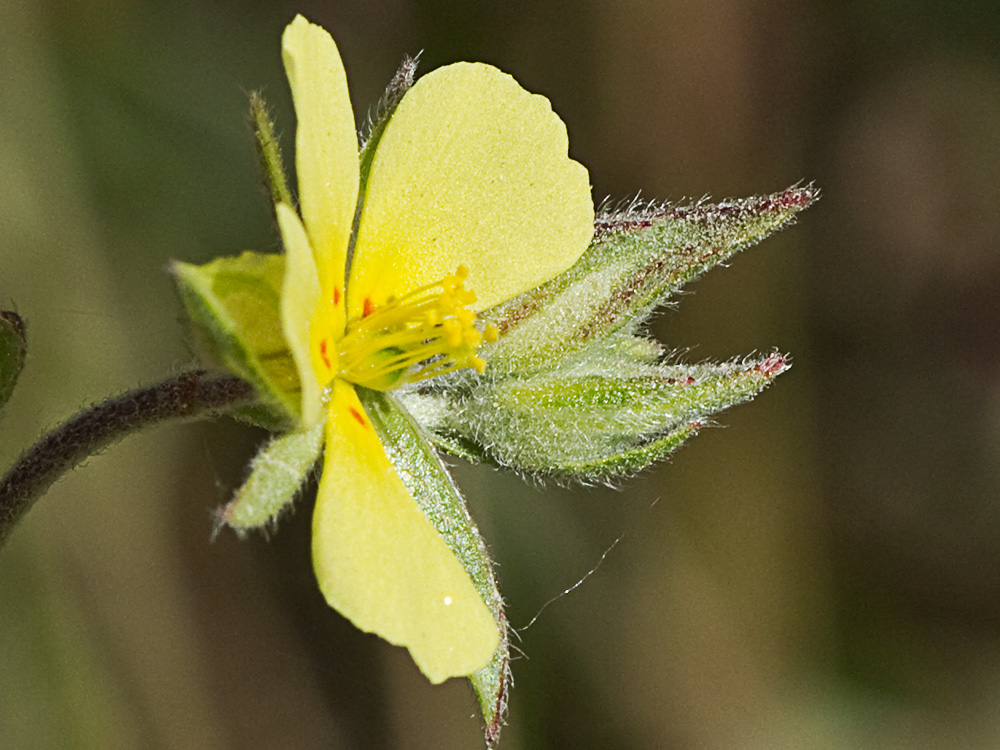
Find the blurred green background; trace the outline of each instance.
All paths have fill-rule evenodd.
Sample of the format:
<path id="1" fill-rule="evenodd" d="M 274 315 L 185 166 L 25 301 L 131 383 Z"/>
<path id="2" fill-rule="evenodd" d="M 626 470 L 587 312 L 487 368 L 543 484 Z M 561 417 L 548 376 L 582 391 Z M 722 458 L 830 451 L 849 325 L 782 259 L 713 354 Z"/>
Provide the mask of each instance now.
<path id="1" fill-rule="evenodd" d="M 197 262 L 248 248 L 278 250 L 246 120 L 246 92 L 263 88 L 288 142 L 295 126 L 278 50 L 282 27 L 299 11 L 332 30 L 345 60 L 357 113 L 374 104 L 403 54 L 423 51 L 421 70 L 462 59 L 490 61 L 549 98 L 569 127 L 572 155 L 589 167 L 595 197 L 721 198 L 773 191 L 801 180 L 816 180 L 825 196 L 796 226 L 705 277 L 655 323 L 657 335 L 699 361 L 780 347 L 796 364 L 772 389 L 621 490 L 538 488 L 486 469 L 460 466 L 457 474 L 494 553 L 512 624 L 523 629 L 542 605 L 588 573 L 622 534 L 595 574 L 521 633 L 505 748 L 667 748 L 1000 748 L 1000 90 L 1000 4 L 870 0 L 335 1 L 2 0 L 0 7 L 0 305 L 16 308 L 28 322 L 32 358 L 0 425 L 3 465 L 45 429 L 86 403 L 179 370 L 192 362 L 165 264 L 173 257 Z M 100 455 L 59 483 L 29 515 L 0 555 L 0 748 L 474 748 L 482 743 L 472 695 L 461 680 L 430 687 L 402 651 L 356 631 L 321 603 L 308 566 L 308 498 L 272 539 L 210 538 L 210 511 L 229 498 L 262 434 L 225 422 L 153 429 Z"/>

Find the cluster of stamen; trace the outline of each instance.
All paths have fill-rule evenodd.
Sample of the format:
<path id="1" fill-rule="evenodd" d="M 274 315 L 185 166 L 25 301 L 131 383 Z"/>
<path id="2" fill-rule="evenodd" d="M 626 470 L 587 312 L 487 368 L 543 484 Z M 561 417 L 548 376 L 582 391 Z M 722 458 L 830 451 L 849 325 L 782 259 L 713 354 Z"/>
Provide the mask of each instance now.
<path id="1" fill-rule="evenodd" d="M 346 334 L 338 342 L 339 376 L 358 385 L 379 390 L 387 390 L 406 383 L 423 380 L 470 366 L 481 373 L 485 370 L 485 361 L 475 353 L 482 341 L 496 341 L 497 331 L 491 324 L 481 331 L 475 327 L 476 314 L 468 307 L 476 301 L 475 294 L 463 285 L 469 270 L 460 265 L 454 275 L 412 291 L 399 298 L 391 297 L 383 304 L 374 306 L 366 299 L 362 316 L 348 321 Z"/>

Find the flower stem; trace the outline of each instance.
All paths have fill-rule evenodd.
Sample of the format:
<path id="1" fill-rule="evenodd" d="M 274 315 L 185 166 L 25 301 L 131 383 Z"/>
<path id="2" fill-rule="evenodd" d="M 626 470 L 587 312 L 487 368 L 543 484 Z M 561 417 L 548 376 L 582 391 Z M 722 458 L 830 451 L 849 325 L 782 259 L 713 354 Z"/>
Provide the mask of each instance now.
<path id="1" fill-rule="evenodd" d="M 0 481 L 0 547 L 4 543 L 19 519 L 44 492 L 64 473 L 88 457 L 129 434 L 149 425 L 173 419 L 191 419 L 211 417 L 252 402 L 256 394 L 250 384 L 233 376 L 212 374 L 202 370 L 181 373 L 154 385 L 133 390 L 83 410 L 44 436 L 33 446 L 23 453 Z"/>

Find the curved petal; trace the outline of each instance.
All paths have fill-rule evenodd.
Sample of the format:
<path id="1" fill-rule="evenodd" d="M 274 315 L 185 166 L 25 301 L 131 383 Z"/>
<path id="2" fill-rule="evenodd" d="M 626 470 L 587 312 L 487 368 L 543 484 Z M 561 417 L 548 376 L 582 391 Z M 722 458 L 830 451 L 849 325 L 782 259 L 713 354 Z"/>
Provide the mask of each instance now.
<path id="1" fill-rule="evenodd" d="M 594 211 L 586 168 L 567 157 L 567 130 L 544 97 L 527 93 L 512 77 L 488 65 L 464 63 L 443 67 L 424 76 L 408 91 L 389 122 L 377 148 L 368 181 L 349 284 L 349 313 L 357 316 L 367 297 L 377 304 L 389 295 L 402 293 L 452 274 L 460 263 L 470 269 L 468 285 L 477 295 L 476 309 L 485 309 L 543 282 L 572 265 L 587 248 L 593 232 Z"/>
<path id="2" fill-rule="evenodd" d="M 313 563 L 319 585 L 329 604 L 363 630 L 375 633 L 394 644 L 407 647 L 420 670 L 436 684 L 450 677 L 470 674 L 488 664 L 499 641 L 495 622 L 462 566 L 406 490 L 386 455 L 352 385 L 337 380 L 329 407 L 324 465 L 313 520 Z"/>
<path id="3" fill-rule="evenodd" d="M 316 424 L 323 416 L 321 398 L 322 387 L 318 380 L 313 360 L 311 333 L 316 312 L 321 300 L 321 291 L 312 249 L 304 228 L 295 211 L 285 204 L 277 204 L 276 213 L 286 253 L 280 298 L 280 315 L 283 334 L 298 372 L 301 391 L 301 420 L 307 427 Z"/>
<path id="4" fill-rule="evenodd" d="M 359 178 L 357 137 L 344 68 L 334 41 L 325 30 L 298 15 L 285 30 L 282 40 L 283 59 L 293 97 L 297 119 L 296 142 L 296 167 L 300 208 L 315 254 L 325 296 L 333 295 L 333 285 L 342 287 L 347 248 L 356 209 Z"/>

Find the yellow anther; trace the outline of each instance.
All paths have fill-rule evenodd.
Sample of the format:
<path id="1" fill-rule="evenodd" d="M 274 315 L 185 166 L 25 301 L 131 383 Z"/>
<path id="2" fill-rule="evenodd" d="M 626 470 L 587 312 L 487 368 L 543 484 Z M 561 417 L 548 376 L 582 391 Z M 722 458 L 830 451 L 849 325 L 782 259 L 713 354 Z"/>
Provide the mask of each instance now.
<path id="1" fill-rule="evenodd" d="M 447 319 L 441 324 L 443 331 L 448 343 L 448 348 L 455 348 L 461 343 L 462 337 L 461 327 L 457 321 L 453 319 Z"/>
<path id="2" fill-rule="evenodd" d="M 475 293 L 463 286 L 469 271 L 465 266 L 459 266 L 453 275 L 414 290 L 400 297 L 390 297 L 378 307 L 366 298 L 363 315 L 348 321 L 347 332 L 337 343 L 339 377 L 362 386 L 384 390 L 468 367 L 484 372 L 486 363 L 474 350 L 485 339 L 496 340 L 496 327 L 488 325 L 482 333 L 475 327 L 476 313 L 468 307 L 476 301 Z"/>

